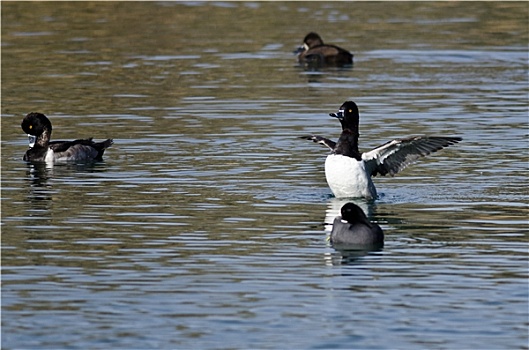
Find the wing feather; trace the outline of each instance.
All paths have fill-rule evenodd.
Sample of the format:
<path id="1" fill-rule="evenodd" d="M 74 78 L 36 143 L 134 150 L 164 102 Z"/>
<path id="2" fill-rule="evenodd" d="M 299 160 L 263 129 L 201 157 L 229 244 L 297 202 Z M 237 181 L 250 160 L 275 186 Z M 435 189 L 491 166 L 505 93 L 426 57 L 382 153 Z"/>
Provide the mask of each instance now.
<path id="1" fill-rule="evenodd" d="M 327 147 L 331 150 L 334 150 L 336 146 L 336 142 L 335 142 L 331 140 L 320 136 L 314 135 L 310 135 L 306 136 L 302 136 L 300 137 L 301 139 L 312 140 L 313 142 L 321 144 Z"/>
<path id="2" fill-rule="evenodd" d="M 63 161 L 80 160 L 101 160 L 105 149 L 109 147 L 113 144 L 113 139 L 108 139 L 101 142 L 94 142 L 92 138 L 80 139 L 72 141 L 56 141 L 50 142 L 49 147 L 53 150 L 55 159 Z"/>
<path id="3" fill-rule="evenodd" d="M 392 140 L 368 152 L 362 154 L 362 158 L 366 163 L 368 168 L 371 172 L 371 176 L 390 174 L 388 175 L 393 176 L 418 159 L 449 146 L 457 143 L 463 139 L 459 137 L 416 136 L 408 138 Z"/>

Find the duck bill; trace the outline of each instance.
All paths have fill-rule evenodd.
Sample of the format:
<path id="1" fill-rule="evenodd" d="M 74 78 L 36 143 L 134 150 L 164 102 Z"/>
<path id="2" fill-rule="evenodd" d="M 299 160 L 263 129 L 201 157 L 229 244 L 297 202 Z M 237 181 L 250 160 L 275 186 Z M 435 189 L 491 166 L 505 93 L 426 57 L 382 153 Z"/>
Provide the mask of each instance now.
<path id="1" fill-rule="evenodd" d="M 294 54 L 298 55 L 308 50 L 309 49 L 307 44 L 304 44 L 300 46 L 294 51 Z"/>
<path id="2" fill-rule="evenodd" d="M 32 135 L 28 134 L 29 144 L 29 148 L 33 148 L 35 144 L 36 140 L 36 136 L 34 135 Z"/>
<path id="3" fill-rule="evenodd" d="M 343 110 L 339 110 L 338 113 L 330 113 L 329 115 L 332 117 L 336 118 L 340 120 L 343 120 L 344 116 L 344 112 Z"/>

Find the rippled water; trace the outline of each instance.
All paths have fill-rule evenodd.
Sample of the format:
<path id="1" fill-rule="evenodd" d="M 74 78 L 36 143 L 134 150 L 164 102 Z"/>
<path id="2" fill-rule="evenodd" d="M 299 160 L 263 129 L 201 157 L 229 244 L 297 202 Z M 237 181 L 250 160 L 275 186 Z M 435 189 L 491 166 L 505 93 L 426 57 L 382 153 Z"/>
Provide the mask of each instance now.
<path id="1" fill-rule="evenodd" d="M 2 13 L 2 348 L 100 348 L 417 348 L 528 349 L 528 158 L 528 3 L 462 3 L 200 2 L 31 3 L 3 2 Z M 385 249 L 367 253 L 334 250 L 326 240 L 329 224 L 345 201 L 333 198 L 322 174 L 326 149 L 297 137 L 312 133 L 337 139 L 341 126 L 329 116 L 348 98 L 357 101 L 361 115 L 361 148 L 368 149 L 394 138 L 418 134 L 462 135 L 464 141 L 411 166 L 396 177 L 374 179 L 381 197 L 375 204 L 357 201 L 386 232 Z M 28 144 L 19 122 L 30 111 L 41 111 L 52 118 L 55 140 L 80 137 L 115 138 L 115 145 L 106 152 L 104 162 L 90 165 L 31 166 L 21 160 Z M 297 67 L 292 51 L 311 29 L 320 33 L 325 41 L 345 47 L 356 55 L 353 69 L 306 72 Z"/>

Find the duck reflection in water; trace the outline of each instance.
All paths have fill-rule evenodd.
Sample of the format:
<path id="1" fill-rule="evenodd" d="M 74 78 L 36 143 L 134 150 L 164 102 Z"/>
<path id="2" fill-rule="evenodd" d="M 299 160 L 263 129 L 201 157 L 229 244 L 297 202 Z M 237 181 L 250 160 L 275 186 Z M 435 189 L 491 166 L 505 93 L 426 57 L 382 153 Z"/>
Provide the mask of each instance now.
<path id="1" fill-rule="evenodd" d="M 86 177 L 82 174 L 89 173 L 97 173 L 106 171 L 107 168 L 105 163 L 63 163 L 57 164 L 41 162 L 28 162 L 26 172 L 27 192 L 28 190 L 27 198 L 28 202 L 36 204 L 40 209 L 44 202 L 51 203 L 55 195 L 60 192 L 60 186 L 54 189 L 54 184 L 62 183 L 63 179 L 72 178 L 82 181 Z M 95 181 L 91 177 L 89 181 Z"/>
<path id="2" fill-rule="evenodd" d="M 47 202 L 52 200 L 51 190 L 52 186 L 48 183 L 48 179 L 52 177 L 53 171 L 53 167 L 48 164 L 44 163 L 28 163 L 27 174 L 27 180 L 29 183 L 28 191 L 28 195 L 27 199 L 33 203 L 39 203 L 43 201 Z"/>

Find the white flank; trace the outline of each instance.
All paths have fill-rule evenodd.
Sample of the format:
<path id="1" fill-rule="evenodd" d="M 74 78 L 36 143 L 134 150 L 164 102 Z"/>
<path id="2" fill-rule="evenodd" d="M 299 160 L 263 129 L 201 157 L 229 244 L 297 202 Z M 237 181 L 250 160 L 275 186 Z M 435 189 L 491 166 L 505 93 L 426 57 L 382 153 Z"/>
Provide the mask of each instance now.
<path id="1" fill-rule="evenodd" d="M 54 158 L 54 151 L 50 148 L 49 147 L 46 153 L 45 160 L 46 163 L 54 163 L 55 159 Z"/>

